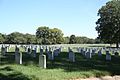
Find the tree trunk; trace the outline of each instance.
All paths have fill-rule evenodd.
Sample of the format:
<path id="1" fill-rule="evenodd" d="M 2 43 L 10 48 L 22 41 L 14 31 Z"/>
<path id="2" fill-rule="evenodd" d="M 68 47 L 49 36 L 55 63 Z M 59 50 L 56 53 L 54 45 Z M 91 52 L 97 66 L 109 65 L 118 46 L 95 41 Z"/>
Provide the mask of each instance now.
<path id="1" fill-rule="evenodd" d="M 119 43 L 116 43 L 116 48 L 119 48 Z"/>

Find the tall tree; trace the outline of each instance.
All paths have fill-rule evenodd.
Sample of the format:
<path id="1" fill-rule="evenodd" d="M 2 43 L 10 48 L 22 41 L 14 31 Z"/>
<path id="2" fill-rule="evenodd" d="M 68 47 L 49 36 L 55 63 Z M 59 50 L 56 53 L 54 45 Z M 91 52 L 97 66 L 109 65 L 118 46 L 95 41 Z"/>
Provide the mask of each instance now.
<path id="1" fill-rule="evenodd" d="M 70 38 L 69 43 L 71 44 L 75 44 L 76 43 L 76 39 L 75 35 L 71 35 Z"/>
<path id="2" fill-rule="evenodd" d="M 43 26 L 39 27 L 38 28 L 36 31 L 36 37 L 40 39 L 42 39 L 42 44 L 50 44 L 49 41 L 49 39 L 48 39 L 50 35 L 50 32 L 49 27 Z"/>
<path id="3" fill-rule="evenodd" d="M 43 26 L 42 27 L 38 27 L 37 31 L 36 32 L 36 37 L 42 39 L 42 44 L 51 44 L 62 43 L 64 39 L 63 38 L 63 34 L 61 30 L 57 28 L 50 29 L 49 27 Z"/>
<path id="4" fill-rule="evenodd" d="M 50 29 L 50 37 L 49 38 L 53 40 L 51 42 L 55 44 L 58 43 L 56 44 L 63 43 L 64 40 L 62 31 L 61 30 L 57 28 L 52 28 L 54 29 Z"/>
<path id="5" fill-rule="evenodd" d="M 106 43 L 111 43 L 109 44 L 116 43 L 116 47 L 119 47 L 120 39 L 120 1 L 116 0 L 111 1 L 107 2 L 105 6 L 101 6 L 103 7 L 100 9 L 99 8 L 98 15 L 101 17 L 97 20 L 96 24 L 97 24 L 96 30 L 98 31 L 98 35 L 99 37 L 98 38 Z"/>
<path id="6" fill-rule="evenodd" d="M 49 38 L 49 28 L 50 27 L 42 26 L 38 28 L 36 32 L 36 36 L 40 38 Z"/>

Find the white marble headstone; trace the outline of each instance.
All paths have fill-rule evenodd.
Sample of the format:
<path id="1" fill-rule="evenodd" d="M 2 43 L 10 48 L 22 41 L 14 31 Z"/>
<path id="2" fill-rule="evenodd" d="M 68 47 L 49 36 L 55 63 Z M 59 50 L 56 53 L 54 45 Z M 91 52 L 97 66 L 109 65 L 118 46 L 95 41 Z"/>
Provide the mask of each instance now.
<path id="1" fill-rule="evenodd" d="M 46 55 L 39 55 L 39 66 L 43 68 L 46 68 Z"/>

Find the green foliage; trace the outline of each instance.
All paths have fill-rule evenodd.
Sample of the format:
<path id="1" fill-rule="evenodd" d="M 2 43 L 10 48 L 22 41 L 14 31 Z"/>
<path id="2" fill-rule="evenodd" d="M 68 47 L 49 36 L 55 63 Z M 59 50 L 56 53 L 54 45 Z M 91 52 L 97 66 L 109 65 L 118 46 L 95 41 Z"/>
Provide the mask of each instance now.
<path id="1" fill-rule="evenodd" d="M 105 42 L 106 43 L 117 43 L 117 47 L 118 47 L 118 43 L 120 43 L 120 1 L 114 0 L 115 1 L 111 1 L 107 2 L 105 6 L 102 6 L 101 10 L 100 8 L 98 14 L 100 17 L 96 23 L 97 25 L 96 29 L 98 32 L 99 39 Z"/>
<path id="2" fill-rule="evenodd" d="M 86 37 L 81 37 L 77 36 L 76 39 L 76 43 L 79 44 L 93 44 L 94 42 L 94 40 Z"/>
<path id="3" fill-rule="evenodd" d="M 69 43 L 72 44 L 94 44 L 95 43 L 95 39 L 87 38 L 88 37 L 84 37 L 72 35 L 69 37 L 71 38 L 67 37 L 66 36 L 65 41 L 68 41 L 69 38 Z"/>
<path id="4" fill-rule="evenodd" d="M 24 35 L 25 40 L 26 38 L 26 43 L 28 44 L 39 43 L 37 40 L 35 35 L 32 35 L 27 33 L 27 34 Z"/>
<path id="5" fill-rule="evenodd" d="M 17 32 L 14 32 L 7 35 L 1 34 L 0 35 L 0 43 L 4 43 L 17 44 L 69 44 L 70 38 L 71 37 L 63 37 L 63 35 L 62 31 L 56 28 L 52 28 L 54 29 L 49 29 L 49 36 L 50 37 L 46 38 L 41 37 L 43 36 L 39 37 L 40 35 L 37 36 L 36 34 L 36 36 L 31 34 L 26 33 L 26 34 L 21 33 Z M 100 42 L 95 42 L 98 40 L 91 39 L 86 37 L 77 36 L 76 38 L 75 36 L 76 44 L 89 44 L 98 43 L 102 43 L 99 41 Z"/>
<path id="6" fill-rule="evenodd" d="M 37 38 L 41 38 L 42 40 L 42 42 L 40 43 L 45 44 L 58 44 L 63 43 L 64 39 L 63 38 L 63 34 L 61 30 L 57 28 L 50 29 L 49 27 L 43 26 L 41 27 L 39 27 L 36 31 L 36 36 Z"/>
<path id="7" fill-rule="evenodd" d="M 50 29 L 50 38 L 53 40 L 51 42 L 55 44 L 57 43 L 58 44 L 63 43 L 64 40 L 62 31 L 61 30 L 57 28 L 52 28 L 54 29 Z"/>
<path id="8" fill-rule="evenodd" d="M 95 40 L 95 44 L 97 44 L 104 43 L 104 42 L 97 38 Z"/>
<path id="9" fill-rule="evenodd" d="M 19 32 L 13 32 L 7 35 L 3 34 L 0 33 L 0 43 L 13 44 L 48 44 L 46 45 L 51 44 L 89 44 L 100 43 L 102 42 L 98 40 L 97 42 L 97 39 L 92 39 L 85 37 L 77 36 L 77 37 L 74 35 L 69 36 L 71 37 L 63 37 L 64 34 L 63 33 L 60 29 L 56 28 L 51 29 L 51 28 L 44 26 L 40 27 L 39 26 L 37 30 L 36 31 L 36 35 L 33 35 L 28 33 L 24 34 Z"/>
<path id="10" fill-rule="evenodd" d="M 5 39 L 5 35 L 0 33 L 0 43 L 4 43 Z"/>
<path id="11" fill-rule="evenodd" d="M 36 36 L 39 38 L 49 38 L 49 27 L 43 26 L 41 27 L 39 27 L 36 31 Z"/>
<path id="12" fill-rule="evenodd" d="M 12 32 L 14 33 L 11 33 L 6 36 L 5 43 L 18 44 L 30 44 L 37 43 L 38 42 L 35 35 L 27 34 L 29 33 L 25 34 L 17 32 Z"/>
<path id="13" fill-rule="evenodd" d="M 71 39 L 67 36 L 68 37 L 64 37 L 64 44 L 69 44 L 69 39 Z"/>
<path id="14" fill-rule="evenodd" d="M 58 55 L 60 56 L 55 57 L 55 60 L 53 61 L 47 59 L 47 69 L 43 69 L 38 66 L 39 62 L 39 56 L 38 52 L 36 58 L 34 58 L 30 55 L 29 55 L 24 52 L 23 53 L 23 58 L 22 56 L 23 63 L 22 65 L 16 64 L 15 65 L 14 52 L 9 51 L 6 56 L 0 56 L 1 61 L 0 70 L 0 80 L 65 80 L 78 79 L 90 77 L 99 77 L 107 75 L 120 75 L 120 57 L 116 57 L 112 55 L 112 59 L 111 61 L 107 61 L 106 62 L 104 53 L 101 57 L 98 57 L 98 55 L 95 55 L 91 58 L 93 59 L 87 59 L 82 55 L 79 53 L 75 53 L 75 60 L 77 60 L 73 63 L 74 62 L 69 62 L 68 56 L 68 52 L 62 52 Z"/>
<path id="15" fill-rule="evenodd" d="M 8 43 L 12 43 L 16 44 L 25 43 L 26 42 L 23 34 L 18 32 L 14 32 L 10 34 L 7 36 L 6 42 Z"/>
<path id="16" fill-rule="evenodd" d="M 75 44 L 76 43 L 76 39 L 75 35 L 71 35 L 69 41 L 70 44 Z"/>

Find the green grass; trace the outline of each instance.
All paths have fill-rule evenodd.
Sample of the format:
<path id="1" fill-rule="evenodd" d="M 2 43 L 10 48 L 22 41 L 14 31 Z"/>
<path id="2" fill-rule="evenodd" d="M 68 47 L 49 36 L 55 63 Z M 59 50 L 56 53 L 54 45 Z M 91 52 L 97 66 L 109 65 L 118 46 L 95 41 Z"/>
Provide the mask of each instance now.
<path id="1" fill-rule="evenodd" d="M 93 56 L 93 58 L 91 59 L 87 59 L 79 53 L 75 53 L 76 58 L 76 62 L 75 63 L 69 62 L 68 57 L 67 50 L 68 52 L 67 47 L 69 47 L 70 46 L 74 52 L 78 52 L 76 51 L 76 47 L 105 47 L 110 45 L 106 44 L 108 45 L 103 44 L 97 45 L 91 45 L 87 44 L 87 45 L 82 44 L 78 45 L 74 44 L 76 45 L 64 45 L 66 48 L 61 51 L 63 51 L 57 58 L 56 56 L 54 61 L 47 60 L 47 69 L 43 69 L 38 66 L 39 57 L 38 59 L 39 54 L 38 53 L 36 58 L 34 58 L 30 55 L 27 55 L 23 48 L 19 48 L 21 49 L 19 50 L 23 52 L 23 65 L 15 64 L 14 55 L 14 51 L 15 51 L 14 47 L 10 48 L 10 49 L 6 56 L 0 56 L 0 80 L 66 80 L 80 78 L 85 78 L 94 76 L 97 77 L 108 75 L 120 75 L 120 57 L 116 57 L 112 56 L 112 61 L 107 61 L 105 60 L 105 56 L 103 53 L 102 57 L 98 57 L 98 55 Z"/>
<path id="2" fill-rule="evenodd" d="M 69 62 L 68 58 L 68 54 L 66 52 L 62 52 L 57 58 L 56 56 L 54 61 L 47 60 L 47 69 L 43 69 L 38 66 L 38 55 L 39 55 L 38 53 L 36 58 L 34 58 L 30 55 L 27 55 L 24 51 L 23 56 L 23 65 L 15 64 L 14 58 L 14 54 L 13 52 L 9 52 L 6 56 L 1 56 L 0 61 L 0 80 L 66 80 L 80 78 L 84 78 L 93 76 L 98 77 L 108 75 L 120 75 L 120 57 L 116 57 L 112 56 L 112 61 L 107 61 L 105 60 L 105 56 L 103 53 L 102 57 L 98 57 L 98 55 L 93 56 L 93 58 L 91 59 L 87 59 L 79 53 L 75 53 L 76 58 L 76 62 L 75 63 Z"/>

